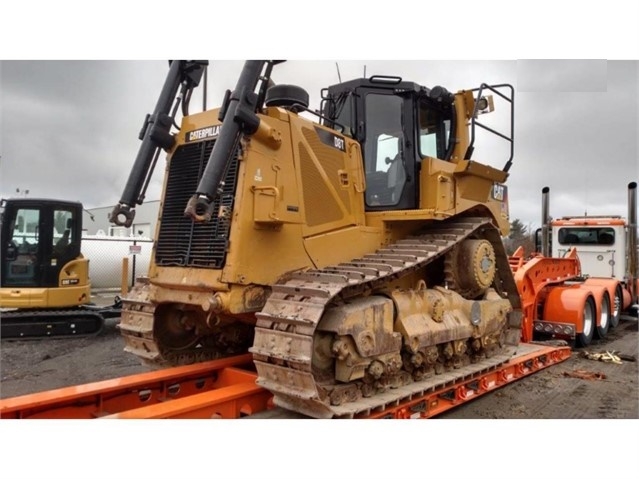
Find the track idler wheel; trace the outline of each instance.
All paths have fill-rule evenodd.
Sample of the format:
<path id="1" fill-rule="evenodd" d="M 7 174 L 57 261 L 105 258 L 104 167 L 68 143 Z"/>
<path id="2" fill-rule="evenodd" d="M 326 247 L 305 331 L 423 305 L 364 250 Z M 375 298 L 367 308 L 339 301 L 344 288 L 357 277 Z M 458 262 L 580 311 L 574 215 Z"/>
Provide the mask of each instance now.
<path id="1" fill-rule="evenodd" d="M 450 283 L 449 287 L 468 299 L 476 298 L 485 292 L 492 284 L 496 274 L 496 258 L 494 249 L 489 241 L 481 239 L 469 239 L 464 241 L 447 255 L 446 262 L 446 280 Z"/>

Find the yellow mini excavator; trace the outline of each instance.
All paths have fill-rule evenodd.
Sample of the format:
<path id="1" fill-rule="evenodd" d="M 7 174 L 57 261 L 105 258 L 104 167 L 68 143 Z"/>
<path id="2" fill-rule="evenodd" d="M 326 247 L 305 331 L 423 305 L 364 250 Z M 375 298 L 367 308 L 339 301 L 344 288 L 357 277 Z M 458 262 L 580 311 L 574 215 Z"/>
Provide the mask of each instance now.
<path id="1" fill-rule="evenodd" d="M 81 253 L 82 215 L 83 208 L 81 203 L 61 200 L 28 198 L 11 198 L 1 200 L 0 249 L 1 264 L 0 289 L 0 336 L 4 339 L 94 335 L 101 331 L 105 318 L 120 316 L 120 304 L 117 298 L 113 306 L 99 307 L 91 304 L 91 286 L 89 278 L 89 261 Z"/>

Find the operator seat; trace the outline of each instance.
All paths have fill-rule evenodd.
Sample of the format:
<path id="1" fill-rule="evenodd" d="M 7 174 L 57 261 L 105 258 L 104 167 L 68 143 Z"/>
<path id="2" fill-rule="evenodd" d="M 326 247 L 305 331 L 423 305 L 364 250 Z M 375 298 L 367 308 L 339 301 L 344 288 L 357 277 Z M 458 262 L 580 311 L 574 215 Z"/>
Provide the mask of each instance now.
<path id="1" fill-rule="evenodd" d="M 406 172 L 400 155 L 398 154 L 392 161 L 388 170 L 387 186 L 390 192 L 390 204 L 395 204 L 399 203 L 406 179 Z"/>
<path id="2" fill-rule="evenodd" d="M 66 228 L 62 236 L 56 243 L 54 247 L 54 255 L 58 257 L 62 257 L 67 251 L 67 249 L 70 243 L 70 235 L 73 224 L 73 219 L 69 218 L 66 223 Z"/>

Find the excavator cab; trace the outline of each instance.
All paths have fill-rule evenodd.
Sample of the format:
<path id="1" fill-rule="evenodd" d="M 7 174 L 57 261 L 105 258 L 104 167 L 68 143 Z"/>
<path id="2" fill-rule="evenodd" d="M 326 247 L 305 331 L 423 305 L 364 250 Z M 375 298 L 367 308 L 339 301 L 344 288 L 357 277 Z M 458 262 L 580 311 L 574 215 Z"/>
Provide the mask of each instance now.
<path id="1" fill-rule="evenodd" d="M 27 308 L 41 308 L 75 306 L 89 302 L 88 261 L 81 256 L 82 204 L 75 202 L 45 199 L 20 198 L 2 200 L 3 208 L 1 231 L 1 249 L 2 265 L 0 305 L 4 307 Z"/>

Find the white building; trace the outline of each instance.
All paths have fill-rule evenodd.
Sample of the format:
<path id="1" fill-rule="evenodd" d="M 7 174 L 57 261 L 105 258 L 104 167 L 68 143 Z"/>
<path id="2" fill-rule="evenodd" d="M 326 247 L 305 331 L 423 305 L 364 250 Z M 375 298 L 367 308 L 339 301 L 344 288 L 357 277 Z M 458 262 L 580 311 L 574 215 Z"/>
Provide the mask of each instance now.
<path id="1" fill-rule="evenodd" d="M 134 221 L 131 229 L 113 225 L 109 220 L 109 216 L 115 205 L 89 209 L 84 211 L 83 216 L 83 231 L 88 235 L 102 234 L 113 236 L 127 237 L 132 236 L 141 236 L 149 238 L 153 238 L 158 217 L 160 200 L 153 201 L 146 201 L 141 205 L 136 205 Z"/>

